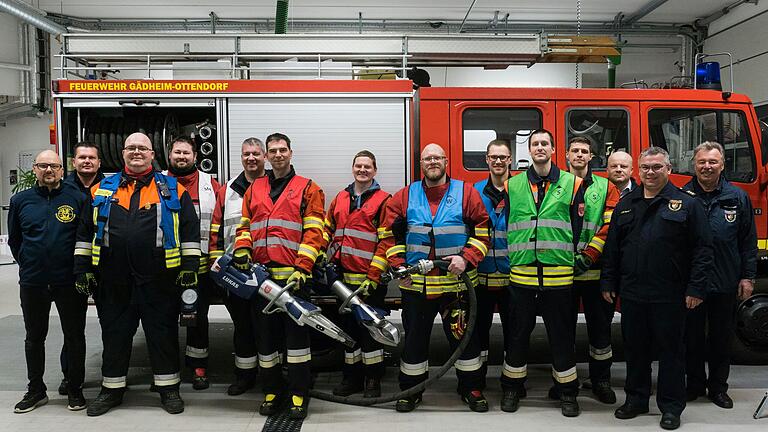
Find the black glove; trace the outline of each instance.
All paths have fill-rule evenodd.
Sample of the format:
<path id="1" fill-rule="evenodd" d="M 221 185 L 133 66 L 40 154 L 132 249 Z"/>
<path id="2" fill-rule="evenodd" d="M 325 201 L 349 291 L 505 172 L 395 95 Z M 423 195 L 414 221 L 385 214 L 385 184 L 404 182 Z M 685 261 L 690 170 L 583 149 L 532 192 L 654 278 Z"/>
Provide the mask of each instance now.
<path id="1" fill-rule="evenodd" d="M 579 254 L 581 255 L 576 256 L 574 260 L 574 276 L 579 276 L 585 273 L 593 264 L 592 259 L 588 255 L 584 254 Z"/>
<path id="2" fill-rule="evenodd" d="M 91 272 L 86 273 L 78 274 L 76 278 L 75 287 L 78 292 L 84 295 L 91 295 L 98 286 L 95 274 Z"/>
<path id="3" fill-rule="evenodd" d="M 235 268 L 243 272 L 248 272 L 251 268 L 251 251 L 246 248 L 240 248 L 235 251 L 233 255 L 233 261 Z"/>
<path id="4" fill-rule="evenodd" d="M 178 275 L 176 281 L 177 286 L 183 289 L 192 288 L 196 288 L 198 285 L 197 271 L 182 270 Z"/>

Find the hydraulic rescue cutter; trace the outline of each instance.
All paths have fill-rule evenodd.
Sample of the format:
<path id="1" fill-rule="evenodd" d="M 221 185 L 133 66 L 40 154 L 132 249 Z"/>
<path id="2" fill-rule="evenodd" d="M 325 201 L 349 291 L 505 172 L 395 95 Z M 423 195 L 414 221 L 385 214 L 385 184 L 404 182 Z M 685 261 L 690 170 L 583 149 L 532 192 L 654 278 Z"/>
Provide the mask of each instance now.
<path id="1" fill-rule="evenodd" d="M 285 312 L 300 326 L 306 325 L 321 333 L 350 347 L 355 346 L 355 341 L 329 319 L 322 314 L 320 308 L 308 301 L 299 298 L 291 294 L 292 283 L 282 287 L 270 279 L 267 268 L 259 264 L 253 265 L 249 272 L 242 272 L 233 265 L 231 252 L 218 258 L 211 269 L 211 276 L 215 282 L 235 295 L 250 300 L 256 292 L 268 301 L 262 312 L 268 314 L 280 311 Z"/>

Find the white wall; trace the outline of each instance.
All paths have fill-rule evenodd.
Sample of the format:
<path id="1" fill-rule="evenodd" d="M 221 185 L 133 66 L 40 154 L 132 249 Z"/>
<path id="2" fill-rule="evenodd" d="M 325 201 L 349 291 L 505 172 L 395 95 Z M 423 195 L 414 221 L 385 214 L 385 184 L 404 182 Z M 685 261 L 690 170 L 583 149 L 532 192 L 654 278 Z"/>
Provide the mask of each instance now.
<path id="1" fill-rule="evenodd" d="M 714 35 L 704 41 L 704 53 L 730 52 L 734 59 L 734 92 L 747 94 L 752 100 L 755 105 L 768 104 L 768 53 L 765 53 L 768 47 L 768 2 L 759 2 L 758 6 L 750 5 L 744 5 L 737 8 L 731 13 L 716 21 L 710 27 L 710 34 Z M 728 89 L 730 78 L 730 68 L 722 68 L 721 73 L 724 90 Z M 712 59 L 720 62 L 722 67 L 727 66 L 727 58 Z"/>
<path id="2" fill-rule="evenodd" d="M 15 63 L 20 63 L 19 54 L 19 42 L 18 21 L 9 15 L 0 12 L 0 62 Z M 20 71 L 16 70 L 0 68 L 0 95 L 5 95 L 20 96 Z"/>

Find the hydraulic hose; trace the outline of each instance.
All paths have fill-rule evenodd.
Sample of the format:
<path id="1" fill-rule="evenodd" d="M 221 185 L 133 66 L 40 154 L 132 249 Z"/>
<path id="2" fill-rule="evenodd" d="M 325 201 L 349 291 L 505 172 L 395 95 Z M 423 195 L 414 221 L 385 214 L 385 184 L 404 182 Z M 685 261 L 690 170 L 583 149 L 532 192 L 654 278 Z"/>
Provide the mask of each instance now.
<path id="1" fill-rule="evenodd" d="M 476 294 L 470 278 L 466 273 L 462 273 L 461 278 L 467 288 L 469 304 L 469 318 L 466 329 L 457 347 L 447 361 L 433 374 L 426 380 L 408 389 L 395 393 L 388 394 L 375 398 L 367 398 L 360 396 L 338 396 L 328 393 L 312 389 L 309 396 L 319 399 L 332 402 L 358 406 L 371 406 L 394 401 L 418 394 L 422 392 L 434 382 L 439 379 L 452 368 L 455 362 L 462 354 L 468 344 L 475 327 L 477 311 L 477 301 Z M 448 264 L 441 261 L 435 261 L 435 265 L 444 269 Z"/>

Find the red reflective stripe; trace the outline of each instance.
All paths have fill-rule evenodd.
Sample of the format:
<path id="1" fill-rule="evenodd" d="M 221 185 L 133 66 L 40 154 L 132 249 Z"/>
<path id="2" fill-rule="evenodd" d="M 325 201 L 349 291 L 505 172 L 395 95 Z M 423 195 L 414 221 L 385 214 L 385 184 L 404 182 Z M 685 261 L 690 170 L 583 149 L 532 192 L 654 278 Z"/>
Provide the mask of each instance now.
<path id="1" fill-rule="evenodd" d="M 346 229 L 355 230 L 372 234 L 373 238 L 377 238 L 377 226 L 373 223 L 379 213 L 381 206 L 390 195 L 382 190 L 375 191 L 365 202 L 360 209 L 357 209 L 350 213 L 351 195 L 346 189 L 337 194 L 333 216 L 336 226 L 336 233 Z M 360 250 L 374 254 L 377 246 L 377 241 L 371 241 L 347 235 L 348 236 L 334 236 L 334 243 L 341 246 L 333 257 L 335 261 L 340 263 L 345 270 L 355 273 L 367 273 L 371 259 L 351 254 L 344 253 L 346 248 Z"/>
<path id="2" fill-rule="evenodd" d="M 271 219 L 279 219 L 302 224 L 301 206 L 305 189 L 308 184 L 309 180 L 299 176 L 294 176 L 288 183 L 277 201 L 273 203 L 269 195 L 271 188 L 267 177 L 256 179 L 251 186 L 251 196 L 250 205 L 251 223 L 265 222 Z M 298 251 L 285 246 L 283 242 L 266 242 L 267 238 L 280 238 L 299 245 L 302 239 L 302 232 L 279 226 L 270 226 L 267 222 L 264 227 L 251 231 L 251 236 L 253 243 L 253 258 L 255 262 L 264 263 L 271 262 L 293 267 Z"/>

